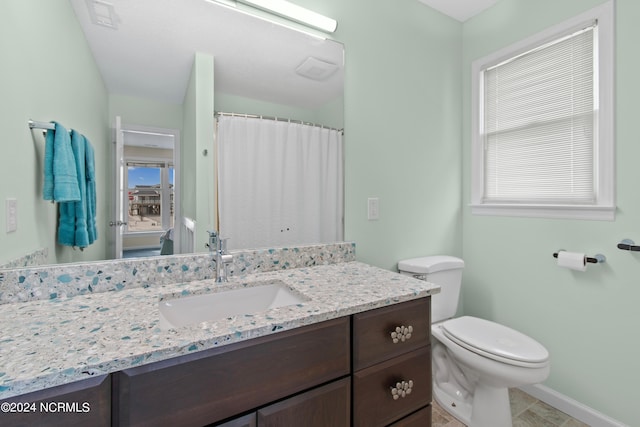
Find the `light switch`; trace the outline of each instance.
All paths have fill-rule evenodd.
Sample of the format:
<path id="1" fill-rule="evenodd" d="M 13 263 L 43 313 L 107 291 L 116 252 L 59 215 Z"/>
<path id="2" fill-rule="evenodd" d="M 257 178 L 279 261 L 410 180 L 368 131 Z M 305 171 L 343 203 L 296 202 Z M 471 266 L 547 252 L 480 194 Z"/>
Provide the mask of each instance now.
<path id="1" fill-rule="evenodd" d="M 6 233 L 15 232 L 17 229 L 17 199 L 13 198 L 6 198 Z"/>
<path id="2" fill-rule="evenodd" d="M 368 198 L 368 220 L 378 220 L 379 218 L 379 200 L 376 196 L 375 198 Z"/>

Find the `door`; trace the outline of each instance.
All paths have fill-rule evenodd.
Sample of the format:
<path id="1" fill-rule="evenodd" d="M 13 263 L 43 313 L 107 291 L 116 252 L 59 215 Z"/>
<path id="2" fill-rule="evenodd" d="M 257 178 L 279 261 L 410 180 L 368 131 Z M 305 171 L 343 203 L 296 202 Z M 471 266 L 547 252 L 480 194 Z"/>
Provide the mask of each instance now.
<path id="1" fill-rule="evenodd" d="M 116 115 L 115 119 L 113 148 L 113 173 L 112 216 L 109 224 L 111 228 L 110 247 L 112 248 L 111 255 L 113 259 L 118 259 L 122 258 L 123 229 L 126 224 L 124 217 L 123 201 L 124 193 L 124 160 L 123 156 L 124 136 L 122 128 L 121 117 Z"/>
<path id="2" fill-rule="evenodd" d="M 123 258 L 123 250 L 132 248 L 131 240 L 145 236 L 133 236 L 137 233 L 158 234 L 154 236 L 147 235 L 143 250 L 149 249 L 149 241 L 160 244 L 160 237 L 169 230 L 173 230 L 173 253 L 181 253 L 180 240 L 180 227 L 174 227 L 174 219 L 178 225 L 181 212 L 179 176 L 180 176 L 180 145 L 179 130 L 129 124 L 123 125 L 120 116 L 115 116 L 114 132 L 113 179 L 111 233 L 111 254 L 114 259 Z M 146 185 L 133 179 L 131 173 L 135 173 L 136 168 L 139 172 L 144 170 L 157 175 L 153 185 Z M 140 214 L 145 214 L 145 219 L 153 219 L 147 228 L 140 226 Z M 138 176 L 143 180 L 150 177 Z M 141 188 L 135 188 L 137 183 Z"/>

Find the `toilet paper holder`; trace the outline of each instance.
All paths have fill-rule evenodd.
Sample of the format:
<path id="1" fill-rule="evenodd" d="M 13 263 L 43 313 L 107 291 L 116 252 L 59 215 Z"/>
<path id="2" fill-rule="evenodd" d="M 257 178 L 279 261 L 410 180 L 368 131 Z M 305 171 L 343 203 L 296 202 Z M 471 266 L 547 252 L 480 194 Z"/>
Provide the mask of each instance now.
<path id="1" fill-rule="evenodd" d="M 606 262 L 606 257 L 602 254 L 597 254 L 593 256 L 595 257 L 585 257 L 585 261 L 588 263 L 594 263 L 592 264 L 602 263 Z M 553 257 L 556 258 L 558 257 L 558 252 L 560 252 L 565 251 L 561 249 L 561 250 L 557 251 L 557 252 L 553 253 Z"/>

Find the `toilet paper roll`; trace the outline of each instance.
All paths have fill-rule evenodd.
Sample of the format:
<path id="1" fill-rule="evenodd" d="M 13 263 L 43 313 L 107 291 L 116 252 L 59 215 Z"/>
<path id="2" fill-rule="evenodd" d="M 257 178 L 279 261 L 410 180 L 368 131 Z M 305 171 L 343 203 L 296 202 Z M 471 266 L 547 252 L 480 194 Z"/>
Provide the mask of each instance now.
<path id="1" fill-rule="evenodd" d="M 563 251 L 559 251 L 557 258 L 557 266 L 567 268 L 574 270 L 581 271 L 585 271 L 587 267 L 586 258 L 585 253 L 579 253 Z"/>

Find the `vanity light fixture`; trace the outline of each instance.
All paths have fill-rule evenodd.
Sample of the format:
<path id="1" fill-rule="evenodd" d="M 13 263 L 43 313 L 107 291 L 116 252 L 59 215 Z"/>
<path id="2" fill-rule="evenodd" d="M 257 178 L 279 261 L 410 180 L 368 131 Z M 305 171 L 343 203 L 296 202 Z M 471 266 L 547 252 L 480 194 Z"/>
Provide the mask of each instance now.
<path id="1" fill-rule="evenodd" d="M 206 1 L 233 8 L 239 11 L 263 18 L 265 18 L 249 11 L 253 10 L 257 12 L 263 11 L 308 27 L 317 30 L 327 33 L 333 33 L 337 28 L 337 21 L 333 19 L 289 2 L 285 0 L 206 0 Z M 239 8 L 239 6 L 248 6 L 248 10 Z"/>
<path id="2" fill-rule="evenodd" d="M 237 0 L 243 3 L 267 11 L 328 33 L 333 33 L 337 28 L 337 21 L 333 19 L 292 3 L 285 0 Z"/>

